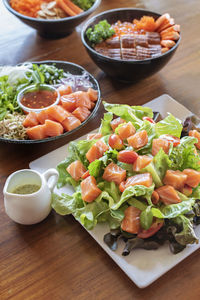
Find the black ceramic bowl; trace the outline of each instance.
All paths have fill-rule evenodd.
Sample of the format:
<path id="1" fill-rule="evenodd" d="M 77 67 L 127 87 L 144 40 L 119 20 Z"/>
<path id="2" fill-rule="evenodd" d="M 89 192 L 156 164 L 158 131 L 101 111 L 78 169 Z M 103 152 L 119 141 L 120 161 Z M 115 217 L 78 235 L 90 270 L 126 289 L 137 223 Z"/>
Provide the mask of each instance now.
<path id="1" fill-rule="evenodd" d="M 157 72 L 166 65 L 171 58 L 175 52 L 180 42 L 180 37 L 179 39 L 174 47 L 167 52 L 157 57 L 147 59 L 143 60 L 122 60 L 110 58 L 100 54 L 93 49 L 90 44 L 86 36 L 86 32 L 89 27 L 92 27 L 96 24 L 105 19 L 111 24 L 115 23 L 119 20 L 132 22 L 135 18 L 139 19 L 145 15 L 154 17 L 156 20 L 160 15 L 160 14 L 145 10 L 141 9 L 129 8 L 120 8 L 106 11 L 93 17 L 86 22 L 83 28 L 82 33 L 82 41 L 88 53 L 97 66 L 110 76 L 116 79 L 123 81 L 131 82 L 140 80 L 153 74 Z"/>
<path id="2" fill-rule="evenodd" d="M 101 94 L 99 85 L 96 79 L 82 67 L 76 64 L 69 62 L 60 61 L 56 61 L 50 60 L 52 61 L 46 61 L 32 62 L 39 65 L 42 64 L 46 64 L 50 65 L 54 64 L 57 68 L 61 68 L 65 71 L 63 72 L 68 72 L 74 75 L 81 75 L 84 71 L 88 73 L 89 79 L 92 84 L 92 88 L 99 91 L 98 92 L 98 99 L 95 106 L 92 111 L 88 118 L 83 122 L 82 121 L 81 125 L 74 129 L 65 133 L 55 137 L 51 137 L 40 140 L 21 140 L 11 139 L 1 138 L 0 136 L 0 142 L 12 143 L 17 144 L 35 144 L 53 141 L 67 136 L 72 135 L 86 124 L 87 124 L 90 119 L 94 117 L 100 105 L 101 101 Z"/>
<path id="3" fill-rule="evenodd" d="M 51 38 L 57 38 L 65 36 L 73 32 L 74 28 L 77 26 L 87 18 L 90 14 L 94 12 L 96 8 L 100 5 L 101 1 L 102 0 L 96 0 L 96 1 L 92 7 L 88 10 L 76 16 L 72 17 L 63 18 L 58 20 L 48 20 L 38 19 L 26 16 L 19 13 L 13 9 L 10 5 L 10 0 L 3 0 L 3 2 L 6 8 L 14 15 L 18 18 L 24 23 L 37 30 L 40 35 L 44 37 Z"/>

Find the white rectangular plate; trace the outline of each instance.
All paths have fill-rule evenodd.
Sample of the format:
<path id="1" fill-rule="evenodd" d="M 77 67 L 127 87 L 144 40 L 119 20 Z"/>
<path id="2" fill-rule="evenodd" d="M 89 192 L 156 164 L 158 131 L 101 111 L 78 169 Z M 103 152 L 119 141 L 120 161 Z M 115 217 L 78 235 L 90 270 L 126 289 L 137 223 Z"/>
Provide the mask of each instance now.
<path id="1" fill-rule="evenodd" d="M 98 224 L 94 230 L 88 232 L 120 267 L 139 288 L 145 288 L 192 253 L 199 248 L 199 245 L 191 245 L 186 247 L 181 253 L 174 255 L 170 252 L 168 244 L 161 246 L 158 250 L 146 251 L 148 250 L 138 249 L 130 253 L 129 256 L 125 257 L 121 255 L 125 243 L 121 241 L 116 252 L 111 251 L 103 241 L 104 234 L 110 231 L 106 225 Z M 192 113 L 186 108 L 177 102 L 169 96 L 165 94 L 144 105 L 150 107 L 155 111 L 159 111 L 164 118 L 169 111 L 178 118 L 183 120 Z M 67 145 L 66 145 L 49 153 L 30 163 L 30 168 L 38 171 L 42 173 L 49 168 L 54 167 L 67 156 Z M 67 186 L 58 191 L 72 194 L 72 190 Z M 200 239 L 200 226 L 197 226 L 196 233 Z M 81 139 L 85 139 L 84 135 Z"/>

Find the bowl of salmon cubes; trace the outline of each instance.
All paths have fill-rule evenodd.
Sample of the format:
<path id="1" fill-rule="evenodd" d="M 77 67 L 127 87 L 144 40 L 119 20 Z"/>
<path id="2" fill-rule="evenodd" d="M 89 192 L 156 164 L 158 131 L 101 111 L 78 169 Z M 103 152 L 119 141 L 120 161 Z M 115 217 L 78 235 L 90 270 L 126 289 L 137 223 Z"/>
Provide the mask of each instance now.
<path id="1" fill-rule="evenodd" d="M 52 141 L 72 134 L 86 124 L 96 113 L 99 107 L 101 101 L 99 84 L 93 76 L 80 66 L 70 62 L 56 61 L 44 61 L 42 62 L 25 63 L 15 66 L 8 66 L 0 67 L 0 141 L 14 143 L 26 144 Z"/>

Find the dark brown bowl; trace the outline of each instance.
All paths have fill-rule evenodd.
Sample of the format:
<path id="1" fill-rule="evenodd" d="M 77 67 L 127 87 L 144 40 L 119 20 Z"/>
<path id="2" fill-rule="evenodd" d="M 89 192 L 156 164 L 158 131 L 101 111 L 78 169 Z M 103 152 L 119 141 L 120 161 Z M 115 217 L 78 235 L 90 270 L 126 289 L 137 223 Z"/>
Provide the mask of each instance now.
<path id="1" fill-rule="evenodd" d="M 90 119 L 94 117 L 100 105 L 101 101 L 101 94 L 99 85 L 96 79 L 82 67 L 76 64 L 69 62 L 60 61 L 56 61 L 50 60 L 52 61 L 46 61 L 32 62 L 39 65 L 40 64 L 47 64 L 52 65 L 53 63 L 56 67 L 61 68 L 65 71 L 63 72 L 68 72 L 74 75 L 80 75 L 85 71 L 88 73 L 91 84 L 92 82 L 92 87 L 97 90 L 98 90 L 98 99 L 95 106 L 92 111 L 88 118 L 83 122 L 82 121 L 81 125 L 76 128 L 61 135 L 55 137 L 51 137 L 40 140 L 21 140 L 11 139 L 1 138 L 0 136 L 0 142 L 12 143 L 17 144 L 35 144 L 48 142 L 56 140 L 73 134 L 87 124 Z"/>
<path id="2" fill-rule="evenodd" d="M 13 9 L 10 5 L 10 0 L 3 0 L 3 2 L 6 8 L 14 15 L 27 25 L 37 30 L 40 35 L 44 37 L 51 38 L 57 38 L 65 36 L 71 33 L 72 33 L 76 26 L 77 26 L 85 20 L 90 14 L 94 12 L 101 2 L 101 0 L 96 0 L 96 1 L 92 7 L 88 10 L 76 16 L 64 18 L 57 20 L 48 20 L 38 19 L 26 16 L 19 13 Z"/>
<path id="3" fill-rule="evenodd" d="M 162 69 L 167 63 L 171 59 L 180 43 L 180 37 L 179 39 L 174 47 L 167 52 L 157 57 L 147 59 L 143 60 L 122 60 L 110 58 L 98 53 L 91 47 L 90 43 L 87 38 L 86 33 L 88 28 L 93 26 L 101 21 L 106 19 L 108 23 L 113 24 L 119 20 L 123 22 L 124 21 L 132 22 L 134 18 L 140 19 L 141 17 L 145 15 L 154 17 L 156 19 L 161 16 L 160 14 L 142 9 L 128 8 L 122 8 L 118 9 L 114 9 L 106 11 L 95 16 L 88 20 L 85 24 L 82 30 L 81 38 L 84 45 L 89 55 L 99 68 L 103 70 L 106 74 L 116 79 L 121 81 L 132 82 L 140 80 L 152 75 Z"/>

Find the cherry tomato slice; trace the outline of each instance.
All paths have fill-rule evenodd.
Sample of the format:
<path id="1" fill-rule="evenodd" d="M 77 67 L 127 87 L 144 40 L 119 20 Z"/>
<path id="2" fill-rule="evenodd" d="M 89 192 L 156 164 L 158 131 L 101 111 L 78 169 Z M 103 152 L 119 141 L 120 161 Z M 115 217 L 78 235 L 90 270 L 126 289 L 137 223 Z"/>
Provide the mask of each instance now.
<path id="1" fill-rule="evenodd" d="M 149 121 L 151 123 L 155 124 L 155 122 L 152 118 L 148 117 L 144 117 L 141 119 Z"/>
<path id="2" fill-rule="evenodd" d="M 146 230 L 142 229 L 143 230 L 139 232 L 137 236 L 138 238 L 142 238 L 143 239 L 148 238 L 152 236 L 158 231 L 160 230 L 164 223 L 164 221 L 162 220 L 158 220 L 160 221 L 155 221 L 151 226 L 150 228 Z"/>
<path id="3" fill-rule="evenodd" d="M 172 135 L 164 134 L 166 135 L 161 135 L 159 138 L 167 141 L 173 143 L 173 147 L 175 147 L 179 145 L 180 143 L 180 138 L 177 137 Z"/>
<path id="4" fill-rule="evenodd" d="M 119 152 L 117 157 L 118 161 L 129 164 L 133 164 L 136 160 L 138 158 L 138 154 L 134 151 L 130 150 L 123 150 Z"/>

